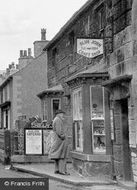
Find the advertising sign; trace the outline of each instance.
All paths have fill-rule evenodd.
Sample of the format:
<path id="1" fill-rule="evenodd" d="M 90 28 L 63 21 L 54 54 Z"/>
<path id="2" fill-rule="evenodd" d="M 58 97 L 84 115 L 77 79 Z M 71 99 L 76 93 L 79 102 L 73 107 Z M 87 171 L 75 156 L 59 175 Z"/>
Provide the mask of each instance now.
<path id="1" fill-rule="evenodd" d="M 42 154 L 42 129 L 26 129 L 25 132 L 25 154 L 38 154 L 36 155 Z"/>
<path id="2" fill-rule="evenodd" d="M 93 58 L 99 55 L 103 54 L 103 39 L 86 39 L 78 38 L 77 41 L 77 53 L 84 56 L 89 58 Z"/>

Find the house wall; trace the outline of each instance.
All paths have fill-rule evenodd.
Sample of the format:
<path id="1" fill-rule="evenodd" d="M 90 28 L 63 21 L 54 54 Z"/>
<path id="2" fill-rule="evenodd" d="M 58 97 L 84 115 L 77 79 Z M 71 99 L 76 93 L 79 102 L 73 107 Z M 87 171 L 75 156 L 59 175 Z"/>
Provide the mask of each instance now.
<path id="1" fill-rule="evenodd" d="M 28 116 L 26 117 L 28 118 L 37 115 L 42 116 L 41 113 L 41 104 L 40 100 L 37 96 L 37 94 L 41 91 L 45 90 L 47 87 L 47 55 L 45 51 L 43 54 L 36 58 L 29 64 L 24 68 L 17 73 L 14 77 L 13 89 L 14 93 L 14 100 L 13 105 L 15 106 L 13 116 L 14 120 L 13 123 L 17 117 L 17 116 L 24 115 Z"/>

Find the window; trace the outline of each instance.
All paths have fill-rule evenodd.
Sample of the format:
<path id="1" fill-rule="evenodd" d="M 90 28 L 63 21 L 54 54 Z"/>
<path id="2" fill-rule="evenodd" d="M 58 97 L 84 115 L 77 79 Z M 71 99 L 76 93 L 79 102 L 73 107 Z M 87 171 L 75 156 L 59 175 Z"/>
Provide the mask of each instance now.
<path id="1" fill-rule="evenodd" d="M 73 31 L 69 33 L 69 38 L 70 44 L 73 48 L 74 42 L 74 38 L 75 34 L 74 36 L 74 31 Z"/>
<path id="2" fill-rule="evenodd" d="M 78 89 L 73 92 L 73 120 L 74 124 L 75 138 L 75 144 L 76 150 L 81 151 L 83 151 L 83 133 L 82 118 L 82 95 L 81 88 Z"/>
<path id="3" fill-rule="evenodd" d="M 90 108 L 92 128 L 92 141 L 93 153 L 105 153 L 106 151 L 106 142 L 105 127 L 104 122 L 105 124 L 105 116 L 104 93 L 104 88 L 100 86 L 91 86 L 90 93 Z"/>
<path id="4" fill-rule="evenodd" d="M 98 33 L 99 31 L 98 35 L 100 36 L 101 35 L 103 30 L 105 26 L 105 12 L 103 4 L 101 5 L 96 9 L 95 14 L 97 20 L 98 28 Z"/>
<path id="5" fill-rule="evenodd" d="M 104 29 L 104 7 L 101 7 L 98 12 L 98 18 L 99 28 L 100 30 Z"/>
<path id="6" fill-rule="evenodd" d="M 52 118 L 56 117 L 55 116 L 56 111 L 59 109 L 61 109 L 61 99 L 57 98 L 53 98 L 52 100 L 51 98 L 51 104 L 52 114 Z"/>
<path id="7" fill-rule="evenodd" d="M 73 94 L 73 120 L 82 120 L 82 96 L 81 89 L 76 90 Z"/>
<path id="8" fill-rule="evenodd" d="M 7 109 L 5 109 L 2 111 L 3 121 L 3 128 L 8 129 L 10 129 L 10 111 L 7 107 Z"/>

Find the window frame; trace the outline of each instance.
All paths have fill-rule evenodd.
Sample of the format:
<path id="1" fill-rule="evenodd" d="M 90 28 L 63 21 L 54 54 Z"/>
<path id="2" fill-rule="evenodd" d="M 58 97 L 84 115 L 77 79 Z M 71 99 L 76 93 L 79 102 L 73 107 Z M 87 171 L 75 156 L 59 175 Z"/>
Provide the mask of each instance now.
<path id="1" fill-rule="evenodd" d="M 51 115 L 52 119 L 54 115 L 53 114 L 53 101 L 55 100 L 59 100 L 59 109 L 61 109 L 61 98 L 51 98 Z"/>

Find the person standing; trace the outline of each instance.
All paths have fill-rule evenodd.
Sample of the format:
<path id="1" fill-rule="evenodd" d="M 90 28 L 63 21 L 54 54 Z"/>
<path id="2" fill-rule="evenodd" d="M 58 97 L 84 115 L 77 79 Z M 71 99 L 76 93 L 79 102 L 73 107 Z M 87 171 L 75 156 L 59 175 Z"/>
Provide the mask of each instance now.
<path id="1" fill-rule="evenodd" d="M 49 151 L 49 157 L 50 159 L 55 160 L 55 174 L 69 175 L 69 172 L 68 174 L 66 166 L 67 162 L 68 148 L 67 139 L 65 134 L 63 120 L 64 120 L 64 116 L 65 112 L 61 110 L 57 110 L 56 113 L 56 115 L 53 121 L 53 126 L 52 143 L 51 147 Z"/>

